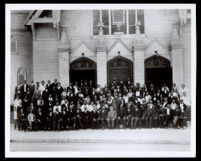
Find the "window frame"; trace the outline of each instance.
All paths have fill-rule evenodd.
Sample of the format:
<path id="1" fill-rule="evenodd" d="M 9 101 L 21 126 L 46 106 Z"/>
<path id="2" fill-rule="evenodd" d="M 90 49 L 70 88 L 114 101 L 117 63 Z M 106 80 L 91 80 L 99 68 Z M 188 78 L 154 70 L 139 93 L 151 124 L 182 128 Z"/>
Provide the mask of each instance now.
<path id="1" fill-rule="evenodd" d="M 124 11 L 126 18 L 125 17 L 126 29 L 126 33 L 121 35 L 121 37 L 126 37 L 126 38 L 132 37 L 137 34 L 135 33 L 129 33 L 129 27 L 131 26 L 135 26 L 133 25 L 129 25 L 129 10 L 132 10 L 130 9 L 124 9 L 125 13 Z M 118 35 L 112 34 L 111 27 L 112 29 L 112 10 L 110 9 L 108 9 L 109 13 L 108 17 L 109 21 L 109 34 L 105 35 L 102 35 L 106 38 L 117 38 L 120 36 Z M 99 37 L 98 33 L 97 35 L 95 35 L 94 32 L 93 19 L 94 21 L 93 15 L 93 11 L 92 9 L 91 20 L 91 26 L 92 30 L 91 34 L 91 38 L 95 38 L 95 39 Z M 145 37 L 145 25 L 144 27 L 144 33 L 139 34 L 141 35 L 141 37 Z M 145 23 L 145 17 L 144 19 L 144 25 Z M 135 10 L 134 8 L 133 10 Z"/>

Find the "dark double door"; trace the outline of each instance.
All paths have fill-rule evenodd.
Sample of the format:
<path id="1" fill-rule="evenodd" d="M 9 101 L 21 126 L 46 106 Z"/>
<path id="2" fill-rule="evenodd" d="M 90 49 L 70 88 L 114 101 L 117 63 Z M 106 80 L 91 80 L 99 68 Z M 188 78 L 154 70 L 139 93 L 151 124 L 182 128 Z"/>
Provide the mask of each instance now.
<path id="1" fill-rule="evenodd" d="M 97 76 L 96 67 L 96 63 L 93 61 L 87 58 L 84 57 L 79 59 L 71 63 L 70 68 L 70 81 L 74 84 L 76 81 L 79 85 L 81 82 L 81 81 L 83 82 L 87 81 L 89 85 L 90 80 L 92 82 L 93 86 L 96 86 L 96 74 Z"/>
<path id="2" fill-rule="evenodd" d="M 108 73 L 108 82 L 110 85 L 112 81 L 115 80 L 116 80 L 117 83 L 121 81 L 127 82 L 125 81 L 129 80 L 127 79 L 130 78 L 132 82 L 133 78 L 133 63 L 129 60 L 120 56 L 117 57 L 109 61 L 107 65 Z"/>
<path id="3" fill-rule="evenodd" d="M 151 57 L 145 60 L 145 83 L 149 86 L 150 84 L 154 84 L 156 86 L 160 86 L 164 85 L 164 82 L 167 86 L 171 87 L 172 83 L 172 67 L 170 66 L 170 62 L 166 58 L 159 56 L 154 55 L 154 56 Z"/>
<path id="4" fill-rule="evenodd" d="M 165 83 L 166 85 L 170 87 L 172 83 L 172 68 L 170 67 L 166 67 L 168 68 L 147 68 L 146 70 L 145 77 L 146 75 L 145 81 L 146 79 L 146 84 L 151 85 L 149 84 L 154 84 L 156 86 L 161 86 Z"/>

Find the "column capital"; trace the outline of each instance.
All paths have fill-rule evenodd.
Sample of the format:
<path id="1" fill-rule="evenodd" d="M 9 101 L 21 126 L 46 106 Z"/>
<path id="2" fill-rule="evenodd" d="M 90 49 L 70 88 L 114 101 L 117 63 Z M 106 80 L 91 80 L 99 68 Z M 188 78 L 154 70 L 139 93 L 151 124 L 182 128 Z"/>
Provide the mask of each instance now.
<path id="1" fill-rule="evenodd" d="M 175 43 L 171 43 L 171 49 L 173 50 L 182 49 L 183 45 L 183 43 L 177 43 L 179 42 Z"/>
<path id="2" fill-rule="evenodd" d="M 99 52 L 106 52 L 107 51 L 107 47 L 104 45 L 100 45 L 96 47 L 96 53 Z"/>
<path id="3" fill-rule="evenodd" d="M 133 51 L 140 51 L 144 50 L 145 46 L 145 38 L 139 35 L 136 35 L 136 37 L 133 43 Z"/>
<path id="4" fill-rule="evenodd" d="M 70 53 L 70 48 L 67 46 L 62 45 L 58 45 L 58 47 L 57 47 L 59 54 L 61 52 L 65 52 Z"/>

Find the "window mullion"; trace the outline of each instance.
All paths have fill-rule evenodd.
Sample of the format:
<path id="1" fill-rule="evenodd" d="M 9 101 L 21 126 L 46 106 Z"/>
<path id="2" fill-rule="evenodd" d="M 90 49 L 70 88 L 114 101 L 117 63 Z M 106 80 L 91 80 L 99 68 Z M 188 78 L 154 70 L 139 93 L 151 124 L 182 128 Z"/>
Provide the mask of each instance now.
<path id="1" fill-rule="evenodd" d="M 100 10 L 100 21 L 102 24 L 102 10 Z"/>
<path id="2" fill-rule="evenodd" d="M 128 8 L 126 11 L 126 29 L 127 27 L 126 32 L 128 35 L 129 33 L 129 21 Z"/>
<path id="3" fill-rule="evenodd" d="M 109 35 L 111 35 L 111 10 L 109 10 L 109 18 L 108 16 L 109 20 Z"/>

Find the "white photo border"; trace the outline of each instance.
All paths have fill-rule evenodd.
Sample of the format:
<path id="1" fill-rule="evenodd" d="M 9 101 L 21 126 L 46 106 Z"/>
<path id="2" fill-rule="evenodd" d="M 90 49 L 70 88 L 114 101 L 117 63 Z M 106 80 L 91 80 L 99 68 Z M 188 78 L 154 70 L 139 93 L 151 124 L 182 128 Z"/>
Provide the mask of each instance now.
<path id="1" fill-rule="evenodd" d="M 11 158 L 22 157 L 27 157 L 31 158 L 38 157 L 49 157 L 53 158 L 58 157 L 77 157 L 75 158 L 84 157 L 116 157 L 120 158 L 122 157 L 126 158 L 135 157 L 142 157 L 146 158 L 155 157 L 196 157 L 196 58 L 197 53 L 196 46 L 197 48 L 196 37 L 196 4 L 97 4 L 37 4 L 6 4 L 5 16 L 5 20 L 6 38 L 5 36 L 6 48 L 5 58 L 6 64 L 5 71 L 6 75 L 5 80 L 5 115 L 5 157 Z M 191 9 L 191 108 L 191 140 L 190 151 L 186 152 L 167 152 L 169 151 L 161 152 L 163 151 L 157 152 L 158 151 L 150 152 L 145 151 L 135 152 L 125 152 L 121 153 L 117 152 L 108 152 L 104 151 L 98 152 L 54 152 L 11 152 L 10 149 L 10 95 L 11 57 L 10 43 L 11 29 L 11 10 L 36 10 L 34 9 L 41 10 L 39 9 L 66 10 L 77 10 L 100 9 Z"/>

